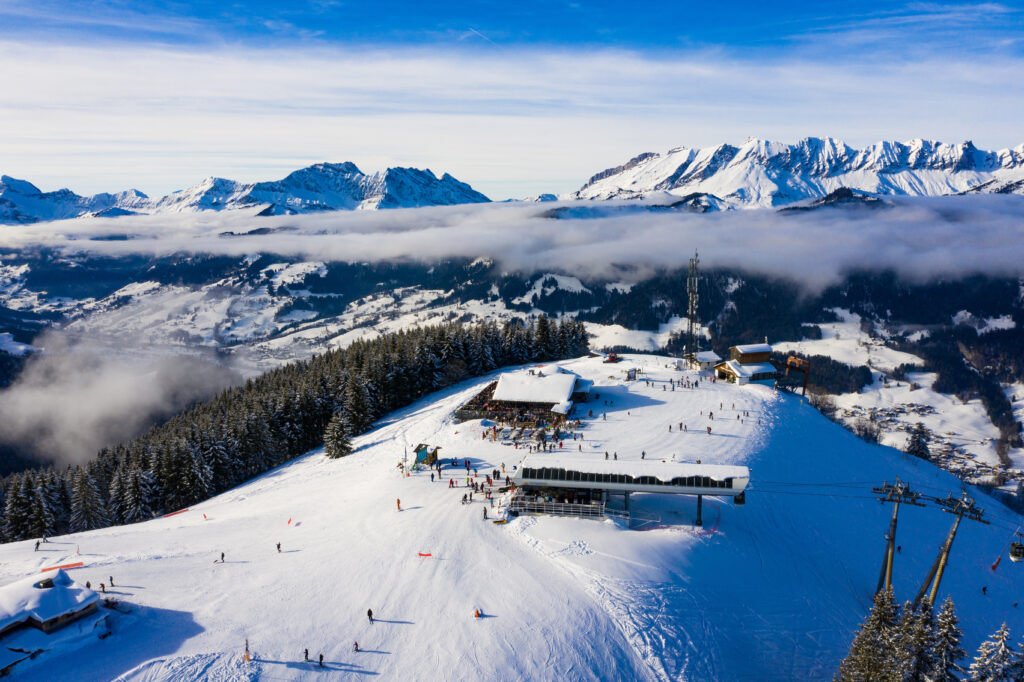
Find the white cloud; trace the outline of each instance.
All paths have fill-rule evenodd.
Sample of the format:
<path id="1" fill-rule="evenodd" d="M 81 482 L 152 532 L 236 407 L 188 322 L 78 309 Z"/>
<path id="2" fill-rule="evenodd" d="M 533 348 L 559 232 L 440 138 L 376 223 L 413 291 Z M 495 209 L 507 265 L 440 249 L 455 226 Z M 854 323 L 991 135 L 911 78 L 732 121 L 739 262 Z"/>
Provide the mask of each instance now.
<path id="1" fill-rule="evenodd" d="M 915 279 L 980 272 L 1016 276 L 1024 273 L 1024 225 L 1021 221 L 1024 197 L 984 195 L 980 196 L 891 200 L 895 207 L 885 210 L 824 210 L 805 213 L 781 213 L 766 209 L 708 214 L 644 212 L 631 202 L 602 202 L 591 204 L 599 217 L 556 220 L 546 216 L 553 204 L 481 204 L 447 207 L 255 218 L 250 211 L 69 220 L 8 228 L 0 233 L 0 247 L 22 249 L 39 245 L 93 253 L 167 254 L 185 252 L 237 255 L 268 253 L 319 260 L 360 261 L 417 260 L 428 262 L 451 257 L 490 257 L 513 271 L 551 271 L 580 276 L 634 281 L 658 268 L 679 268 L 696 248 L 709 267 L 735 267 L 787 277 L 813 288 L 835 281 L 845 270 L 858 268 L 891 269 Z M 222 238 L 221 232 L 244 233 L 257 228 L 285 228 L 270 234 Z M 111 234 L 132 236 L 125 242 L 93 239 Z"/>
<path id="2" fill-rule="evenodd" d="M 368 171 L 392 165 L 411 165 L 449 172 L 494 197 L 576 189 L 590 174 L 646 151 L 740 141 L 748 136 L 793 140 L 809 135 L 834 135 L 859 145 L 885 138 L 974 139 L 979 146 L 1002 147 L 1020 143 L 1018 112 L 1024 109 L 1024 95 L 1019 86 L 1021 60 L 1005 58 L 959 62 L 955 58 L 896 63 L 871 58 L 843 64 L 793 60 L 736 59 L 716 53 L 644 55 L 619 51 L 547 51 L 488 47 L 486 51 L 401 48 L 386 50 L 212 48 L 84 47 L 0 42 L 0 67 L 6 75 L 0 103 L 0 170 L 50 189 L 67 186 L 79 192 L 113 191 L 134 186 L 154 196 L 187 186 L 210 174 L 245 180 L 274 179 L 311 162 L 352 160 Z"/>

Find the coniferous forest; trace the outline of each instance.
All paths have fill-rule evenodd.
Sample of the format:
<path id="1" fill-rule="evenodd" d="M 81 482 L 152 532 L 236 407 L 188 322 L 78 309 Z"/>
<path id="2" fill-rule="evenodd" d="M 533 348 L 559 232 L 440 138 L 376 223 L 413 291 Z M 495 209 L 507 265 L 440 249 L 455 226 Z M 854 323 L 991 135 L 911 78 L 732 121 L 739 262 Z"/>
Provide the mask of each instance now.
<path id="1" fill-rule="evenodd" d="M 332 457 L 349 453 L 348 438 L 367 431 L 377 419 L 430 393 L 503 366 L 576 357 L 588 352 L 588 336 L 582 324 L 571 319 L 556 323 L 543 315 L 526 325 L 514 320 L 502 327 L 490 321 L 474 325 L 449 324 L 395 332 L 278 368 L 183 412 L 137 438 L 100 451 L 88 464 L 61 469 L 50 467 L 8 475 L 0 486 L 0 540 L 15 541 L 141 521 L 195 504 L 303 454 L 324 442 L 326 431 Z"/>

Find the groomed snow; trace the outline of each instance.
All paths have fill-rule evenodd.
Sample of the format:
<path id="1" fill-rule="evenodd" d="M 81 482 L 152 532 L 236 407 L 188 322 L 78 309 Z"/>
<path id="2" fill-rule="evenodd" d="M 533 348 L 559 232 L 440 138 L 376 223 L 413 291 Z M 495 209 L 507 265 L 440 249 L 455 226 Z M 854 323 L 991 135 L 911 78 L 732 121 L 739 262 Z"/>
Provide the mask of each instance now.
<path id="1" fill-rule="evenodd" d="M 390 417 L 356 441 L 354 455 L 329 461 L 318 450 L 171 518 L 55 538 L 37 553 L 31 541 L 0 545 L 0 584 L 38 574 L 41 568 L 79 559 L 87 565 L 73 573 L 78 581 L 116 579 L 115 594 L 133 609 L 114 619 L 112 636 L 74 649 L 56 648 L 18 666 L 18 680 L 272 680 L 323 679 L 315 663 L 303 663 L 303 648 L 323 657 L 333 678 L 524 680 L 829 680 L 871 603 L 891 510 L 869 495 L 869 487 L 898 476 L 925 492 L 942 496 L 961 488 L 955 477 L 890 449 L 867 445 L 796 398 L 777 395 L 769 388 L 702 381 L 699 390 L 671 389 L 667 379 L 694 375 L 671 370 L 669 357 L 629 356 L 651 381 L 620 382 L 597 357 L 560 364 L 596 382 L 579 441 L 569 441 L 550 457 L 601 461 L 609 450 L 624 464 L 646 456 L 751 468 L 746 505 L 705 496 L 703 529 L 694 528 L 695 501 L 679 495 L 637 495 L 630 501 L 640 526 L 628 531 L 616 522 L 523 516 L 501 527 L 483 520 L 480 496 L 463 506 L 465 467 L 446 468 L 439 483 L 423 471 L 402 478 L 395 464 L 418 442 L 440 445 L 444 457 L 469 458 L 480 474 L 516 463 L 524 453 L 513 446 L 481 440 L 481 422 L 453 423 L 452 411 L 497 377 L 497 372 L 429 397 Z M 989 569 L 1022 519 L 977 493 L 993 524 L 962 523 L 940 593 L 955 597 L 969 651 L 1006 620 L 1014 633 L 1024 633 L 1024 610 L 1014 608 L 1024 567 L 1004 560 L 996 573 Z M 897 599 L 911 599 L 948 530 L 951 517 L 937 510 L 909 507 L 901 511 L 895 577 Z M 246 639 L 257 660 L 247 665 L 240 661 Z M 379 621 L 367 623 L 368 607 Z"/>

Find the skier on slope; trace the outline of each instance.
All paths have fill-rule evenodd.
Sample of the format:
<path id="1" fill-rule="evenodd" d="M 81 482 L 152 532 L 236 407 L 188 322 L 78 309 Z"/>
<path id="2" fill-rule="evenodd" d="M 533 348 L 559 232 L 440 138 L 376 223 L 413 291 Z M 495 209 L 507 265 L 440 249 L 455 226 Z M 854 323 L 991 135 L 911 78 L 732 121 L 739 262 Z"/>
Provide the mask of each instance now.
<path id="1" fill-rule="evenodd" d="M 355 641 L 353 651 L 357 653 L 360 652 L 360 649 L 358 641 Z"/>
<path id="2" fill-rule="evenodd" d="M 373 617 L 373 613 L 372 609 L 368 609 L 367 613 L 368 619 L 371 624 L 374 622 Z"/>
<path id="3" fill-rule="evenodd" d="M 276 545 L 276 546 L 278 553 L 281 553 L 281 544 L 279 541 Z"/>
<path id="4" fill-rule="evenodd" d="M 487 506 L 483 507 L 483 520 L 487 520 L 488 519 L 487 510 Z"/>

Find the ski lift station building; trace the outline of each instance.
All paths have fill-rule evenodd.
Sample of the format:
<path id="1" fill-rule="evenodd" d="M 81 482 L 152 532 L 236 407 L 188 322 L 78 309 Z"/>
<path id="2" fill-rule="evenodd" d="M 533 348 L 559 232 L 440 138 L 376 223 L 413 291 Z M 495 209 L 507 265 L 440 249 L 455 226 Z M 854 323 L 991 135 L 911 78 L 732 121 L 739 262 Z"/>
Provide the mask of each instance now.
<path id="1" fill-rule="evenodd" d="M 650 460 L 632 461 L 598 460 L 537 454 L 525 457 L 511 478 L 518 488 L 516 497 L 511 506 L 512 511 L 593 516 L 604 515 L 607 503 L 613 495 L 622 495 L 626 516 L 629 512 L 629 496 L 634 493 L 678 494 L 696 496 L 698 503 L 697 525 L 701 525 L 701 502 L 704 495 L 733 497 L 737 505 L 745 502 L 744 492 L 750 480 L 750 471 L 746 466 L 704 464 Z"/>
<path id="2" fill-rule="evenodd" d="M 730 359 L 714 366 L 717 377 L 740 385 L 753 383 L 770 385 L 774 385 L 778 374 L 777 368 L 769 361 L 772 349 L 768 343 L 758 344 L 737 345 L 730 348 Z"/>

